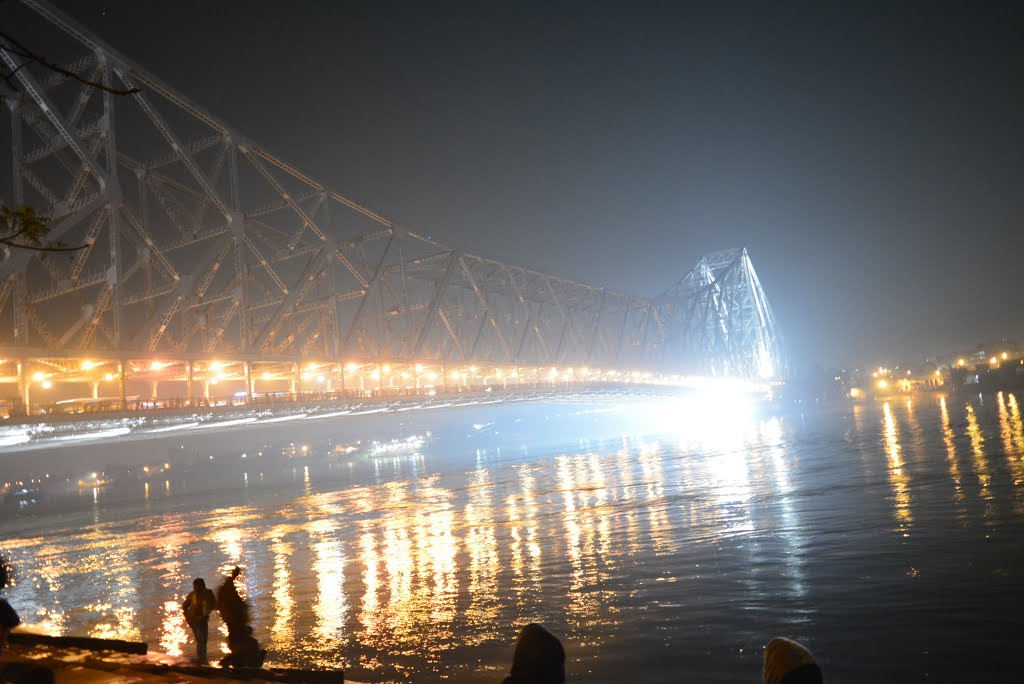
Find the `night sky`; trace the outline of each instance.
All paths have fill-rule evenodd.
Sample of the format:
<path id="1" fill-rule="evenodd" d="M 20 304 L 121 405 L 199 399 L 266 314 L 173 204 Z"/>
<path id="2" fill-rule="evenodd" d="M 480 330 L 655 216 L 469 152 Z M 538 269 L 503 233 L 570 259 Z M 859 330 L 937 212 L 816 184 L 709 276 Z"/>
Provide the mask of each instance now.
<path id="1" fill-rule="evenodd" d="M 1024 335 L 1024 3 L 854 2 L 825 7 L 826 3 L 450 2 L 111 1 L 57 2 L 124 53 L 254 139 L 328 185 L 401 224 L 445 242 L 639 295 L 655 295 L 670 286 L 707 251 L 747 245 L 797 366 L 913 362 L 995 337 Z"/>

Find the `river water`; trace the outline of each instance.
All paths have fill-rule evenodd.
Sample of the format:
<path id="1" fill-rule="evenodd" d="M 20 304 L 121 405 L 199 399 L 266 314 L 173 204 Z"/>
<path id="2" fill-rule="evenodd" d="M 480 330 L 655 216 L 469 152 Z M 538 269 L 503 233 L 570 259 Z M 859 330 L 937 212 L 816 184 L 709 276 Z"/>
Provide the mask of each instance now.
<path id="1" fill-rule="evenodd" d="M 235 563 L 244 567 L 239 587 L 252 603 L 256 635 L 279 666 L 345 667 L 347 676 L 364 681 L 498 681 L 508 668 L 517 627 L 539 621 L 563 638 L 570 679 L 584 681 L 759 681 L 762 646 L 775 634 L 801 639 L 817 654 L 829 681 L 1013 681 L 1024 587 L 1024 395 L 937 395 L 773 413 L 732 400 L 610 398 L 427 411 L 363 423 L 348 417 L 346 439 L 362 428 L 389 438 L 416 434 L 423 440 L 369 457 L 366 442 L 353 454 L 340 453 L 329 423 L 313 433 L 284 425 L 271 437 L 237 431 L 217 454 L 181 443 L 138 446 L 156 462 L 178 449 L 195 461 L 153 477 L 69 495 L 73 503 L 3 511 L 0 548 L 16 568 L 18 581 L 8 594 L 27 622 L 52 632 L 140 639 L 172 654 L 192 652 L 179 606 L 195 575 L 212 584 Z M 224 633 L 215 617 L 210 641 L 223 643 Z"/>

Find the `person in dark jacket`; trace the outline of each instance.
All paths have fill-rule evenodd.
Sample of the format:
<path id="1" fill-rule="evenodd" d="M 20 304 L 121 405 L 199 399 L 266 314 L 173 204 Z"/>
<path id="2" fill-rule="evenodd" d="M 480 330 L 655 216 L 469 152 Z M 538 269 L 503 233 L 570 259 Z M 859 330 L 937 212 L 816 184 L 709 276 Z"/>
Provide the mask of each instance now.
<path id="1" fill-rule="evenodd" d="M 201 664 L 207 664 L 207 645 L 209 630 L 209 617 L 216 607 L 217 602 L 213 592 L 207 588 L 203 578 L 196 578 L 193 582 L 194 590 L 188 594 L 182 606 L 186 621 L 192 630 L 196 640 L 196 659 Z"/>
<path id="2" fill-rule="evenodd" d="M 519 632 L 510 673 L 505 679 L 503 684 L 562 684 L 565 680 L 565 651 L 559 639 L 542 625 L 530 623 Z"/>

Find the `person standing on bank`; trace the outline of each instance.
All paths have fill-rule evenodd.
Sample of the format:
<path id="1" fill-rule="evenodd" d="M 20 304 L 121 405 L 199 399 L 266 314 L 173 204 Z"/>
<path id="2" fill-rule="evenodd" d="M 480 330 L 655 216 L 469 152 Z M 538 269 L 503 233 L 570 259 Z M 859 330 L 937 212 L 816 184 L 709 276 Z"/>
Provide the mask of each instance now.
<path id="1" fill-rule="evenodd" d="M 207 645 L 209 630 L 209 618 L 211 614 L 217 607 L 217 602 L 213 591 L 207 588 L 203 578 L 196 578 L 193 582 L 194 590 L 188 594 L 182 606 L 186 621 L 192 630 L 196 640 L 196 660 L 202 665 L 208 664 L 207 653 Z"/>
<path id="2" fill-rule="evenodd" d="M 4 652 L 7 642 L 8 636 L 11 630 L 20 624 L 20 619 L 17 613 L 4 598 L 0 598 L 0 655 Z M 3 557 L 0 555 L 0 591 L 10 583 L 11 578 L 11 574 Z"/>

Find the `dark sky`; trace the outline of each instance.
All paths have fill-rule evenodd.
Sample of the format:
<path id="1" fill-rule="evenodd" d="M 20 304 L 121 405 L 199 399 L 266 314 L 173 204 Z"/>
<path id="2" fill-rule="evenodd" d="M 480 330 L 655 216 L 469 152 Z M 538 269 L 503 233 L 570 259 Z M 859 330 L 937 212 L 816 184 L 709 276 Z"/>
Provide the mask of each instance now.
<path id="1" fill-rule="evenodd" d="M 845 365 L 913 360 L 996 336 L 1024 336 L 1024 2 L 749 2 L 333 2 L 57 1 L 117 48 L 254 139 L 330 186 L 408 227 L 457 245 L 636 294 L 653 295 L 667 288 L 707 251 L 746 244 L 781 323 L 791 352 L 800 362 Z"/>

